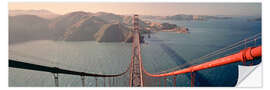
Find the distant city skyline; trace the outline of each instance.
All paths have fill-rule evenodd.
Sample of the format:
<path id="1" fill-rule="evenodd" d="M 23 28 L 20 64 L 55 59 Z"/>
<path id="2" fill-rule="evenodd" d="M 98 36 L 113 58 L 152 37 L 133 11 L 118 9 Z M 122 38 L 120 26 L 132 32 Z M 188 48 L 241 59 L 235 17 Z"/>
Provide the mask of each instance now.
<path id="1" fill-rule="evenodd" d="M 91 12 L 95 13 L 98 12 L 108 12 L 118 14 L 135 14 L 146 15 L 165 16 L 169 16 L 179 14 L 205 15 L 216 15 L 237 16 L 261 16 L 261 3 L 92 3 L 60 3 L 54 2 L 50 3 L 46 2 L 41 2 L 37 3 L 31 2 L 21 2 L 19 3 L 10 3 L 8 4 L 9 10 L 43 10 L 41 9 L 47 10 L 53 12 L 57 14 L 64 14 L 76 11 L 80 11 Z"/>

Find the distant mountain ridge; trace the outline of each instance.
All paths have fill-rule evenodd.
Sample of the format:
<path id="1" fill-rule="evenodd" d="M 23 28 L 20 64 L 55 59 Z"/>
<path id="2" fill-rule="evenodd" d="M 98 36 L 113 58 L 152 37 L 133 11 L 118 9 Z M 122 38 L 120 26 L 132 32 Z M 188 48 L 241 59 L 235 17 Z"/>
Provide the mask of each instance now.
<path id="1" fill-rule="evenodd" d="M 215 16 L 201 15 L 194 15 L 180 14 L 176 14 L 178 15 L 168 16 L 156 16 L 146 15 L 142 16 L 142 18 L 147 19 L 152 19 L 167 20 L 202 20 L 217 19 L 230 19 L 233 17 L 219 16 Z"/>
<path id="2" fill-rule="evenodd" d="M 47 10 L 9 10 L 9 16 L 25 15 L 34 15 L 38 16 L 42 18 L 49 19 L 50 19 L 54 18 L 60 15 L 54 13 Z"/>
<path id="3" fill-rule="evenodd" d="M 9 43 L 12 44 L 17 43 L 34 40 L 42 40 L 53 39 L 54 36 L 53 35 L 50 30 L 48 26 L 49 22 L 49 20 L 44 19 L 34 15 L 20 15 L 16 16 L 9 16 Z"/>
<path id="4" fill-rule="evenodd" d="M 119 40 L 121 41 L 125 41 L 125 42 L 131 37 L 128 37 L 132 35 L 132 33 L 126 30 L 130 29 L 129 28 L 122 24 L 118 24 L 120 23 L 116 24 L 107 24 L 102 27 L 101 28 L 95 35 L 97 43 L 98 42 L 118 42 Z"/>
<path id="5" fill-rule="evenodd" d="M 54 40 L 75 41 L 86 41 L 109 42 L 131 42 L 132 34 L 131 35 L 132 25 L 132 16 L 117 15 L 117 14 L 103 12 L 93 13 L 80 11 L 76 11 L 55 17 L 56 18 L 48 19 L 42 18 L 37 15 L 23 15 L 9 16 L 9 44 L 34 40 L 42 40 L 40 39 L 49 40 Z M 140 30 L 144 33 L 151 31 L 159 31 L 168 29 L 172 30 L 173 28 L 177 28 L 178 26 L 174 24 L 165 23 L 165 24 L 154 22 L 148 21 L 144 21 L 140 19 L 139 22 Z"/>

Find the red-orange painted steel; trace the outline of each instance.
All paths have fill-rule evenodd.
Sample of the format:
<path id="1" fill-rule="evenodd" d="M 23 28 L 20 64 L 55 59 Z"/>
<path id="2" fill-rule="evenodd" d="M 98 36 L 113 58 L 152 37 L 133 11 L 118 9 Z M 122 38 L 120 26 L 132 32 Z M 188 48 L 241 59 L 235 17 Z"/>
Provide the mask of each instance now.
<path id="1" fill-rule="evenodd" d="M 173 83 L 174 81 L 173 86 L 176 86 L 176 76 L 173 77 Z"/>
<path id="2" fill-rule="evenodd" d="M 167 77 L 164 77 L 164 86 L 168 85 L 167 84 Z"/>
<path id="3" fill-rule="evenodd" d="M 195 83 L 195 72 L 192 72 L 190 73 L 191 77 L 191 87 L 193 87 Z"/>
<path id="4" fill-rule="evenodd" d="M 150 76 L 155 77 L 160 77 L 176 75 L 185 73 L 197 71 L 201 70 L 215 67 L 220 66 L 227 64 L 233 63 L 241 61 L 241 62 L 245 62 L 247 60 L 252 60 L 257 57 L 261 57 L 262 55 L 262 51 L 261 46 L 256 46 L 258 47 L 249 47 L 237 53 L 224 57 L 211 61 L 197 65 L 183 69 L 167 73 L 161 74 L 152 74 L 144 70 L 144 73 Z"/>

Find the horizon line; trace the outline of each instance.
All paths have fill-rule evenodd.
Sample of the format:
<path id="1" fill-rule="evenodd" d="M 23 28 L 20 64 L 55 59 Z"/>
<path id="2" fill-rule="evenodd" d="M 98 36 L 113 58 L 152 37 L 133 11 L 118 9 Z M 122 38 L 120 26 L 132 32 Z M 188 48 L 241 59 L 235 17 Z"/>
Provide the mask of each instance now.
<path id="1" fill-rule="evenodd" d="M 50 10 L 46 9 L 10 9 L 9 7 L 8 12 L 13 11 L 32 11 L 30 10 L 35 11 L 40 11 L 44 10 L 58 15 L 64 15 L 69 14 L 75 12 L 79 12 L 94 13 L 98 13 L 102 12 L 107 13 L 112 13 L 118 15 L 132 15 L 132 13 L 128 14 L 122 14 L 111 12 L 105 11 L 91 12 L 83 10 L 81 10 L 71 11 L 63 14 L 54 12 Z M 183 15 L 191 15 L 206 16 L 221 16 L 232 17 L 247 16 L 247 17 L 252 16 L 256 16 L 256 17 L 259 15 L 211 15 L 197 14 L 192 14 L 178 13 L 179 14 L 169 15 L 158 15 L 144 14 L 140 14 L 138 15 L 147 16 L 162 16 L 160 17 L 164 16 L 168 16 Z M 262 17 L 262 15 L 259 16 Z"/>

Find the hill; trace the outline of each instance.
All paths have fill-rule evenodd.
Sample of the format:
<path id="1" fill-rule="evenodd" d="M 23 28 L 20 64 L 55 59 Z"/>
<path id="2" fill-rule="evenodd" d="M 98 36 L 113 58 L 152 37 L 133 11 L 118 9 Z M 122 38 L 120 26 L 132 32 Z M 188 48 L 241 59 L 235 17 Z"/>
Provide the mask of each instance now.
<path id="1" fill-rule="evenodd" d="M 54 13 L 47 10 L 9 10 L 9 16 L 25 15 L 33 15 L 38 16 L 45 19 L 52 19 L 57 17 L 58 16 L 60 15 Z"/>
<path id="2" fill-rule="evenodd" d="M 9 42 L 10 44 L 22 42 L 33 40 L 42 40 L 47 39 L 45 40 L 52 39 L 53 39 L 53 35 L 52 31 L 48 28 L 49 20 L 44 19 L 37 16 L 31 15 L 20 15 L 16 16 L 9 16 Z"/>
<path id="3" fill-rule="evenodd" d="M 101 28 L 95 35 L 97 43 L 98 42 L 123 42 L 127 40 L 131 34 L 130 30 L 129 32 L 128 30 L 130 29 L 126 27 L 122 24 L 106 24 L 105 26 L 104 24 L 102 28 L 101 26 Z"/>
<path id="4" fill-rule="evenodd" d="M 126 16 L 103 12 L 93 13 L 78 11 L 77 12 L 73 12 L 62 15 L 52 19 L 48 19 L 42 18 L 36 15 L 18 15 L 9 17 L 9 40 L 10 44 L 34 40 L 39 40 L 43 39 L 48 40 L 52 40 L 75 41 L 86 41 L 109 42 L 132 42 L 132 35 L 130 31 L 133 25 L 131 16 Z M 139 27 L 142 34 L 152 31 L 173 30 L 178 27 L 177 25 L 168 23 L 160 23 L 148 21 L 144 21 L 140 19 L 139 22 Z"/>

